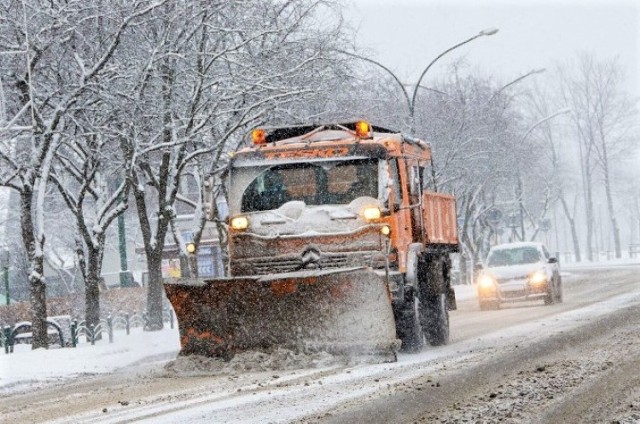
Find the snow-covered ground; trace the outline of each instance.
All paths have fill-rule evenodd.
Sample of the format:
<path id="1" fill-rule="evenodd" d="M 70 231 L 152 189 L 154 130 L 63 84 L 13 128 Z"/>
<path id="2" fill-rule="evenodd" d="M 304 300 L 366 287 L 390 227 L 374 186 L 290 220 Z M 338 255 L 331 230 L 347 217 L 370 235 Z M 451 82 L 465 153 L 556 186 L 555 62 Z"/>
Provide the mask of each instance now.
<path id="1" fill-rule="evenodd" d="M 13 354 L 5 354 L 0 351 L 0 393 L 23 389 L 27 386 L 33 387 L 75 378 L 83 375 L 102 374 L 143 362 L 147 363 L 155 361 L 166 362 L 175 358 L 180 348 L 178 330 L 166 328 L 159 332 L 145 332 L 138 328 L 132 330 L 128 337 L 124 331 L 115 331 L 114 341 L 111 345 L 106 338 L 98 342 L 93 346 L 83 341 L 75 348 L 59 348 L 31 350 L 29 345 L 24 344 L 16 345 Z M 455 287 L 457 299 L 463 300 L 475 298 L 475 287 L 460 285 Z"/>
<path id="2" fill-rule="evenodd" d="M 578 269 L 601 268 L 610 268 L 614 266 L 629 266 L 640 265 L 640 257 L 637 256 L 633 258 L 627 256 L 626 251 L 622 258 L 618 259 L 614 259 L 597 261 L 592 262 L 586 261 L 579 262 L 561 263 L 561 268 L 570 269 Z"/>
<path id="3" fill-rule="evenodd" d="M 158 362 L 158 366 L 175 358 L 180 348 L 178 330 L 166 328 L 159 332 L 145 332 L 138 328 L 132 330 L 128 337 L 124 331 L 115 331 L 114 343 L 110 344 L 106 338 L 98 342 L 93 346 L 83 341 L 77 348 L 54 348 L 47 350 L 43 349 L 32 351 L 29 345 L 16 345 L 14 354 L 5 354 L 0 350 L 0 393 L 23 389 L 27 386 L 34 387 L 87 375 L 109 373 L 139 363 Z M 475 300 L 476 290 L 474 285 L 455 285 L 457 301 Z M 603 267 L 603 263 L 587 263 L 567 266 L 563 276 L 568 277 L 581 269 Z M 624 259 L 612 262 L 621 265 L 631 265 L 640 263 L 640 259 Z"/>
<path id="4" fill-rule="evenodd" d="M 114 332 L 114 343 L 109 343 L 107 338 L 99 341 L 93 346 L 89 343 L 85 343 L 81 336 L 81 343 L 75 348 L 59 348 L 31 350 L 31 345 L 21 344 L 15 346 L 14 353 L 6 354 L 0 350 L 0 393 L 10 391 L 23 389 L 27 386 L 33 387 L 86 375 L 109 373 L 117 369 L 143 362 L 167 361 L 175 358 L 179 349 L 178 329 L 165 329 L 159 332 L 145 332 L 137 327 L 127 336 L 124 330 Z"/>
<path id="5" fill-rule="evenodd" d="M 577 339 L 575 330 L 622 310 L 635 310 L 640 303 L 636 271 L 620 269 L 606 272 L 570 270 L 566 274 L 566 303 L 547 307 L 541 305 L 508 307 L 501 310 L 484 312 L 477 310 L 474 286 L 454 286 L 461 309 L 452 313 L 452 340 L 448 346 L 427 349 L 417 354 L 399 354 L 398 362 L 389 364 L 334 364 L 328 361 L 317 366 L 260 368 L 262 357 L 254 356 L 252 367 L 216 369 L 180 367 L 182 361 L 173 361 L 179 348 L 177 330 L 145 333 L 137 328 L 130 337 L 118 332 L 112 345 L 105 339 L 94 346 L 83 343 L 77 348 L 30 351 L 27 346 L 19 346 L 14 354 L 6 355 L 0 352 L 0 391 L 8 400 L 3 404 L 8 415 L 24 422 L 150 422 L 156 423 L 195 422 L 261 423 L 266 422 L 308 422 L 304 416 L 323 416 L 328 411 L 336 411 L 344 405 L 362 405 L 381 396 L 383 402 L 407 391 L 433 391 L 440 380 L 443 388 L 454 386 L 445 379 L 464 372 L 472 382 L 476 366 L 490 366 L 500 355 L 525 356 L 567 351 L 571 374 L 556 373 L 549 377 L 551 383 L 576 381 L 576 358 L 568 350 Z M 590 371 L 601 366 L 599 360 L 617 363 L 618 357 L 609 357 L 596 350 L 589 355 L 582 352 L 577 358 L 595 357 L 598 361 L 589 360 Z M 527 405 L 537 400 L 540 407 L 547 405 L 534 396 L 539 387 L 525 387 L 534 397 L 524 398 L 516 393 L 514 400 Z M 479 400 L 474 398 L 460 413 L 457 409 L 438 413 L 475 414 Z M 616 332 L 627 350 L 618 345 L 612 352 L 626 355 L 636 347 Z M 499 368 L 507 380 L 520 376 L 519 369 Z M 564 340 L 571 333 L 570 341 L 548 351 L 538 347 Z M 565 370 L 545 356 L 540 362 L 552 369 Z M 73 411 L 59 404 L 68 400 L 75 402 Z M 82 382 L 82 376 L 102 374 L 110 374 Z M 467 395 L 462 386 L 455 399 Z M 534 369 L 533 376 L 538 382 L 542 374 Z M 549 394 L 558 398 L 562 395 L 561 390 Z M 198 361 L 187 361 L 186 365 L 199 365 Z M 494 390 L 501 382 L 483 390 Z M 505 363 L 521 364 L 520 359 Z M 450 404 L 449 398 L 443 398 L 446 405 Z M 588 332 L 586 347 L 591 339 Z"/>

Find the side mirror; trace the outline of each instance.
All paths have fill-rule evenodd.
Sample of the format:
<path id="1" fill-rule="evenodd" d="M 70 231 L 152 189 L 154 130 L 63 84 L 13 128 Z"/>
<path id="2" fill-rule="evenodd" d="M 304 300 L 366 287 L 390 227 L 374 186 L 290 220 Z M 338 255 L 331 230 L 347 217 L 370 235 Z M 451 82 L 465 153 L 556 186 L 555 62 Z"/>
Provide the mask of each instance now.
<path id="1" fill-rule="evenodd" d="M 553 264 L 558 263 L 558 261 L 556 257 L 551 257 L 548 259 L 548 263 Z"/>

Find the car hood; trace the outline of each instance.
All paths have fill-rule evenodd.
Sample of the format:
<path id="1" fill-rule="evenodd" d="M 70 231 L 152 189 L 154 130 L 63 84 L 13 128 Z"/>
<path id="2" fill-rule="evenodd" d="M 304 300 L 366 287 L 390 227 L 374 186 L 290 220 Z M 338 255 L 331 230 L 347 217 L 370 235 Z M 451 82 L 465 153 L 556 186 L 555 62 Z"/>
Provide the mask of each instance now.
<path id="1" fill-rule="evenodd" d="M 540 270 L 545 270 L 544 264 L 540 262 L 535 263 L 497 267 L 486 268 L 484 272 L 491 275 L 497 279 L 523 278 L 528 276 L 533 273 Z"/>

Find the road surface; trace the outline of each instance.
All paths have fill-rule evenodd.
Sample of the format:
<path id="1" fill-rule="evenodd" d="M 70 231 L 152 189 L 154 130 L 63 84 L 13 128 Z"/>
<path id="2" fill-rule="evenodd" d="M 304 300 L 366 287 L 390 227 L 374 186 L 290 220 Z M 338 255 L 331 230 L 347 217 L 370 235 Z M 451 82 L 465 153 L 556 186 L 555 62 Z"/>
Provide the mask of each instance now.
<path id="1" fill-rule="evenodd" d="M 419 354 L 401 354 L 395 364 L 343 363 L 329 356 L 297 357 L 288 352 L 278 352 L 268 357 L 256 355 L 222 366 L 205 361 L 167 362 L 170 358 L 161 358 L 105 376 L 89 376 L 52 387 L 34 388 L 6 395 L 0 401 L 4 422 L 31 422 L 116 423 L 137 422 L 160 423 L 344 423 L 348 422 L 389 423 L 435 422 L 588 423 L 599 422 L 640 423 L 640 266 L 606 269 L 564 269 L 564 303 L 546 306 L 539 302 L 511 305 L 495 311 L 480 311 L 474 297 L 459 301 L 459 310 L 451 312 L 451 342 L 446 346 L 426 349 Z"/>

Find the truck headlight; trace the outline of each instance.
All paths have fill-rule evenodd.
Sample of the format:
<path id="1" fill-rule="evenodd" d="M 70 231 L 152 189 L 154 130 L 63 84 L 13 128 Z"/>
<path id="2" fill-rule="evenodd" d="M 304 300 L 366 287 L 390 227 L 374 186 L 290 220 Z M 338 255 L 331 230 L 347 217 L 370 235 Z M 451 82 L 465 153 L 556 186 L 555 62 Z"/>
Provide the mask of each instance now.
<path id="1" fill-rule="evenodd" d="M 377 220 L 381 218 L 381 211 L 379 207 L 375 206 L 371 207 L 366 207 L 362 210 L 362 214 L 363 218 L 367 221 L 373 221 Z"/>
<path id="2" fill-rule="evenodd" d="M 249 224 L 248 218 L 245 216 L 235 216 L 237 217 L 233 217 L 230 221 L 230 225 L 232 229 L 237 230 L 244 230 L 248 228 Z"/>

